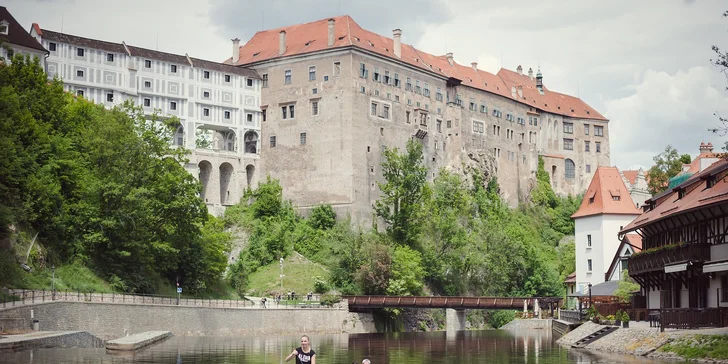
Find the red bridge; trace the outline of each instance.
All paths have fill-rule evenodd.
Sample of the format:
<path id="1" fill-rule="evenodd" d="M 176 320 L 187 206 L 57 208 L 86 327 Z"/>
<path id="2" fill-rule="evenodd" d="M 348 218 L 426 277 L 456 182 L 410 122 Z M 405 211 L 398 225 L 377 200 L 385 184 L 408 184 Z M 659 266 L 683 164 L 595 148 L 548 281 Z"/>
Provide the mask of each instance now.
<path id="1" fill-rule="evenodd" d="M 433 308 L 468 309 L 504 309 L 523 310 L 525 302 L 526 307 L 532 310 L 537 301 L 540 309 L 547 309 L 552 304 L 557 304 L 563 299 L 559 297 L 471 297 L 449 296 L 342 296 L 342 299 L 346 299 L 350 310 L 388 308 Z"/>

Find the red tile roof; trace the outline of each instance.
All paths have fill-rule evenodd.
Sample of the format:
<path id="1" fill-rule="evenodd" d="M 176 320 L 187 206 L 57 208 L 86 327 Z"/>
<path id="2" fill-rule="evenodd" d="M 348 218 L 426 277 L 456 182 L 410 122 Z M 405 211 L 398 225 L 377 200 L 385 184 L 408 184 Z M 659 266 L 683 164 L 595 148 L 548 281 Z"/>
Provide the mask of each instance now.
<path id="1" fill-rule="evenodd" d="M 576 281 L 576 272 L 572 272 L 574 273 L 569 274 L 564 281 L 564 283 L 575 283 Z"/>
<path id="2" fill-rule="evenodd" d="M 633 247 L 633 253 L 641 252 L 642 248 L 642 239 L 640 235 L 636 234 L 626 234 L 620 243 L 616 251 L 612 261 L 609 267 L 605 273 L 605 280 L 609 280 L 612 275 L 614 271 L 618 267 L 621 260 L 621 253 L 625 245 L 628 244 Z"/>
<path id="3" fill-rule="evenodd" d="M 576 218 L 601 214 L 614 214 L 639 215 L 640 211 L 635 206 L 617 168 L 601 166 L 598 167 L 590 184 L 586 192 L 580 207 L 571 217 Z M 615 201 L 614 197 L 620 197 Z"/>
<path id="4" fill-rule="evenodd" d="M 418 68 L 441 76 L 460 80 L 461 84 L 505 97 L 530 106 L 536 109 L 570 117 L 608 121 L 605 117 L 578 98 L 551 91 L 544 86 L 544 95 L 540 94 L 536 87 L 535 80 L 512 71 L 502 69 L 495 75 L 472 67 L 449 62 L 446 56 L 437 56 L 424 52 L 404 43 L 401 44 L 401 59 L 394 55 L 392 38 L 382 36 L 361 28 L 349 15 L 331 18 L 335 21 L 334 30 L 334 43 L 330 48 L 327 44 L 328 40 L 328 18 L 312 22 L 257 32 L 245 45 L 239 48 L 239 60 L 235 65 L 246 65 L 278 58 L 307 54 L 325 50 L 348 47 L 353 47 L 385 57 L 398 60 Z M 279 56 L 279 39 L 281 31 L 285 31 L 286 43 L 285 52 Z M 522 86 L 523 97 L 512 96 L 511 86 Z M 230 58 L 224 63 L 233 63 Z"/>
<path id="5" fill-rule="evenodd" d="M 631 245 L 634 249 L 636 253 L 642 250 L 642 237 L 638 234 L 626 234 L 625 237 L 627 241 L 627 243 Z"/>
<path id="6" fill-rule="evenodd" d="M 623 170 L 622 173 L 626 179 L 627 179 L 630 184 L 635 184 L 639 171 L 637 170 Z"/>
<path id="7" fill-rule="evenodd" d="M 623 229 L 620 233 L 630 232 L 664 219 L 716 204 L 728 202 L 728 179 L 725 174 L 728 169 L 728 160 L 722 159 L 703 171 L 694 175 L 681 184 L 645 202 L 645 207 L 654 202 L 655 207 L 649 211 L 643 213 Z M 716 179 L 715 185 L 707 189 L 707 181 L 711 177 Z M 683 197 L 679 198 L 678 194 L 681 189 L 687 191 Z"/>

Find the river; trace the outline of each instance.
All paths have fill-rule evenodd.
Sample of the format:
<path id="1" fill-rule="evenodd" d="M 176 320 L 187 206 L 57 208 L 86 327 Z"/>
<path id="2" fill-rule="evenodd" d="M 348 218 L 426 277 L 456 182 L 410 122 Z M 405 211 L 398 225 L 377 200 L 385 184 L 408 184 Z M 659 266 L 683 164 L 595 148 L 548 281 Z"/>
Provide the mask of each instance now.
<path id="1" fill-rule="evenodd" d="M 426 363 L 432 364 L 507 363 L 668 363 L 639 357 L 616 355 L 564 348 L 555 343 L 556 339 L 549 330 L 523 330 L 517 331 L 488 330 L 462 332 L 450 336 L 443 332 L 417 333 L 315 335 L 311 337 L 312 347 L 317 353 L 317 364 L 348 364 L 354 362 L 361 363 L 362 358 L 369 358 L 373 364 L 391 363 L 402 364 Z M 209 337 L 173 337 L 161 343 L 133 354 L 107 354 L 105 349 L 36 349 L 13 353 L 0 353 L 0 363 L 31 363 L 35 364 L 64 363 L 194 363 L 198 364 L 217 363 L 282 363 L 283 358 L 293 350 L 300 338 L 291 336 L 271 336 Z"/>

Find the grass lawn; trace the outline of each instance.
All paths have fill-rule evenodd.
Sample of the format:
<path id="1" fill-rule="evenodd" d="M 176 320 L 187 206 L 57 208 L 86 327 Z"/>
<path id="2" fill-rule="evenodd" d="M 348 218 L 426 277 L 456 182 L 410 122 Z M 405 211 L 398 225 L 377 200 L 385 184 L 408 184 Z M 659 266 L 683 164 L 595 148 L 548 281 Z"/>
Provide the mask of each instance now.
<path id="1" fill-rule="evenodd" d="M 306 259 L 299 254 L 295 253 L 284 261 L 283 272 L 283 292 L 284 296 L 288 291 L 294 290 L 299 297 L 305 297 L 306 293 L 314 291 L 314 277 L 319 276 L 328 280 L 329 274 L 323 267 Z M 249 283 L 247 292 L 249 296 L 260 297 L 264 295 L 271 296 L 281 292 L 280 270 L 280 266 L 277 261 L 267 266 L 262 267 L 249 277 Z"/>
<path id="2" fill-rule="evenodd" d="M 728 335 L 695 335 L 678 339 L 670 343 L 665 345 L 659 349 L 661 351 L 672 352 L 686 359 L 700 359 L 704 358 L 715 359 L 728 359 Z"/>

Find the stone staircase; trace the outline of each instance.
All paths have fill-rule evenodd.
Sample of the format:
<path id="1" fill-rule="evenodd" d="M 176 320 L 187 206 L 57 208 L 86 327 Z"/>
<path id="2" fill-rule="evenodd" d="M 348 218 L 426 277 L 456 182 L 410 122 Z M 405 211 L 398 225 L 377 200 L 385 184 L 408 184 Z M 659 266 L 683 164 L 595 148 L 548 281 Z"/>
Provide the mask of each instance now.
<path id="1" fill-rule="evenodd" d="M 572 348 L 584 348 L 589 344 L 617 330 L 619 328 L 615 326 L 606 326 L 595 332 L 581 339 L 572 345 Z"/>

